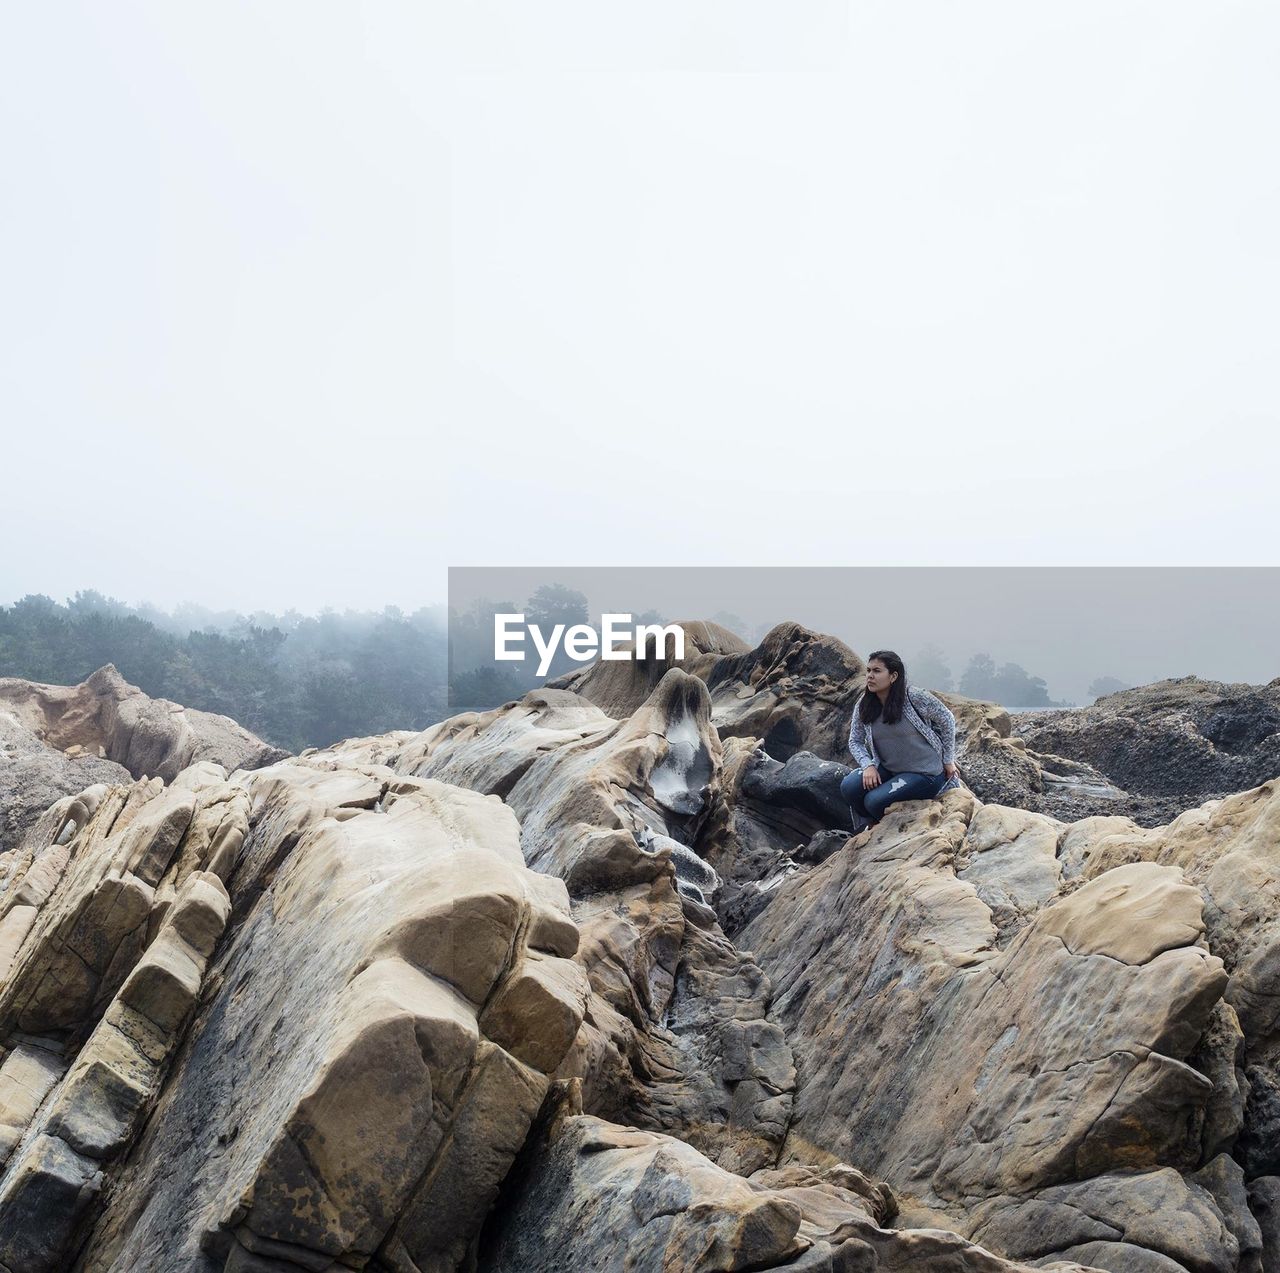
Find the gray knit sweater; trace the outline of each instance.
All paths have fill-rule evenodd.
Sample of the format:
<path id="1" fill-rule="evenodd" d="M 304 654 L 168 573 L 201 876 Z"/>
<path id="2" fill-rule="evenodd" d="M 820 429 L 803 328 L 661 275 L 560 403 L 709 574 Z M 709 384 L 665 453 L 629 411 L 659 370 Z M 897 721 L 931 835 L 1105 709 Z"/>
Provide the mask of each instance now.
<path id="1" fill-rule="evenodd" d="M 904 703 L 903 718 L 910 721 L 938 753 L 943 765 L 955 763 L 955 717 L 942 701 L 926 690 L 908 685 Z M 870 727 L 861 721 L 858 708 L 861 701 L 861 695 L 854 709 L 849 738 L 849 749 L 860 768 L 883 763 L 876 755 Z"/>

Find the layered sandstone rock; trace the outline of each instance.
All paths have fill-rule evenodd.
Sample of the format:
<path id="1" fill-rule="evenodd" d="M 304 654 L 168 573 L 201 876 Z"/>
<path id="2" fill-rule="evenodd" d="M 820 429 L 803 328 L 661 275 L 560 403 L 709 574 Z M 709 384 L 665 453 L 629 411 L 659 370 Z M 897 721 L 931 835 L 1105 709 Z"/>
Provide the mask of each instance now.
<path id="1" fill-rule="evenodd" d="M 501 796 L 521 820 L 521 844 L 528 864 L 566 880 L 583 941 L 578 958 L 592 987 L 583 1029 L 561 1072 L 582 1078 L 587 1109 L 602 1115 L 680 1134 L 725 1166 L 746 1171 L 775 1160 L 785 1129 L 794 1079 L 789 1047 L 768 1014 L 770 988 L 757 966 L 724 938 L 712 906 L 720 879 L 692 846 L 720 800 L 722 745 L 711 721 L 712 703 L 702 680 L 671 667 L 628 719 L 615 721 L 581 695 L 548 688 L 491 712 L 462 714 L 409 740 L 368 740 L 308 756 L 313 765 L 376 755 L 401 773 L 431 777 Z"/>
<path id="2" fill-rule="evenodd" d="M 30 825 L 54 800 L 99 782 L 119 782 L 128 778 L 157 777 L 169 783 L 186 767 L 207 761 L 231 770 L 256 768 L 285 756 L 229 718 L 150 697 L 124 680 L 114 666 L 106 665 L 76 687 L 45 685 L 13 678 L 0 678 L 0 851 L 15 848 Z"/>
<path id="3" fill-rule="evenodd" d="M 67 1268 L 99 1194 L 148 1115 L 203 984 L 204 974 L 230 912 L 224 883 L 247 831 L 249 800 L 214 766 L 202 766 L 168 789 L 157 779 L 115 786 L 99 785 L 55 803 L 5 862 L 0 885 L 0 1118 L 0 1267 L 32 1273 Z"/>
<path id="4" fill-rule="evenodd" d="M 454 1269 L 460 1264 L 582 1018 L 587 987 L 571 957 L 578 943 L 562 885 L 525 869 L 514 818 L 500 803 L 433 782 L 284 763 L 242 778 L 253 803 L 252 829 L 231 889 L 239 923 L 218 964 L 219 991 L 193 1028 L 128 1177 L 87 1245 L 87 1271 L 362 1266 L 375 1257 L 388 1269 Z"/>
<path id="5" fill-rule="evenodd" d="M 787 624 L 754 652 L 707 627 L 684 665 L 605 673 L 427 729 L 353 740 L 249 772 L 198 761 L 170 777 L 99 783 L 53 801 L 0 860 L 0 1272 L 155 1273 L 609 1269 L 1003 1270 L 1071 1261 L 1117 1273 L 1257 1273 L 1280 1263 L 1279 784 L 1266 783 L 1149 829 L 1118 815 L 1069 820 L 955 793 L 895 807 L 876 829 L 851 838 L 839 793 L 835 703 L 857 658 Z M 996 756 L 995 775 L 1045 773 L 990 707 L 957 704 L 967 754 Z"/>
<path id="6" fill-rule="evenodd" d="M 945 1231 L 890 1229 L 895 1207 L 891 1191 L 847 1165 L 762 1171 L 747 1179 L 724 1172 L 683 1142 L 654 1133 L 616 1126 L 590 1116 L 557 1117 L 527 1152 L 483 1238 L 477 1268 L 480 1273 L 556 1273 L 568 1269 L 594 1269 L 612 1273 L 645 1269 L 702 1273 L 788 1269 L 813 1273 L 882 1269 L 914 1270 L 923 1273 L 1010 1273 L 1021 1267 Z M 1066 1271 L 1077 1266 L 1064 1263 L 1049 1266 Z"/>
<path id="7" fill-rule="evenodd" d="M 1239 1093 L 1226 1109 L 1247 1105 L 1233 1129 L 1242 1133 L 1237 1152 L 1251 1175 L 1271 1175 L 1280 1170 L 1280 805 L 1280 781 L 1274 781 L 1187 812 L 1166 827 L 1145 830 L 1124 819 L 1090 819 L 1074 825 L 1064 840 L 1064 867 L 1075 877 L 1087 879 L 1110 873 L 1120 864 L 1144 861 L 1182 870 L 1203 896 L 1206 934 L 1210 947 L 1222 957 L 1230 977 L 1224 996 L 1224 1080 L 1238 1072 Z"/>
<path id="8" fill-rule="evenodd" d="M 184 771 L 169 788 L 157 780 L 93 789 L 50 810 L 9 867 L 0 937 L 13 951 L 0 993 L 0 1152 L 9 1161 L 0 1180 L 0 1267 L 29 1273 L 71 1266 L 105 1271 L 324 1266 L 380 1259 L 383 1268 L 454 1269 L 463 1257 L 582 1019 L 588 987 L 572 957 L 579 943 L 563 884 L 525 868 L 515 818 L 498 800 L 373 768 L 337 769 L 290 763 L 234 778 L 205 763 Z M 187 1028 L 203 986 L 206 1005 Z M 230 915 L 235 932 L 218 943 Z"/>
<path id="9" fill-rule="evenodd" d="M 773 1006 L 796 1052 L 797 1095 L 783 1159 L 820 1164 L 844 1159 L 887 1179 L 911 1199 L 910 1214 L 933 1216 L 1011 1256 L 1084 1258 L 1105 1268 L 1161 1267 L 1152 1254 L 1190 1268 L 1236 1269 L 1244 1247 L 1261 1245 L 1228 1204 L 1229 1188 L 1211 1188 L 1203 1178 L 1222 1148 L 1233 1144 L 1227 1095 L 1237 1082 L 1230 1056 L 1214 1071 L 1211 1053 L 1221 1055 L 1228 970 L 1206 942 L 1205 898 L 1181 866 L 1145 860 L 1102 869 L 1086 885 L 1064 877 L 1058 850 L 1072 829 L 1036 814 L 977 805 L 968 793 L 954 792 L 937 802 L 906 803 L 822 865 L 797 873 L 740 936 L 779 988 Z M 1144 1219 L 1162 1208 L 1181 1217 L 1177 1225 Z"/>

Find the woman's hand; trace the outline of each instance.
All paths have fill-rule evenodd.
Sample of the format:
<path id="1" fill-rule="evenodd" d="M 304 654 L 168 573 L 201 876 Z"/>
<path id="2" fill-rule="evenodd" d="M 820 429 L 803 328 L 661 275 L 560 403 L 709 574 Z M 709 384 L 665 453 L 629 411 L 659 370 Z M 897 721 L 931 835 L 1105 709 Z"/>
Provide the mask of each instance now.
<path id="1" fill-rule="evenodd" d="M 880 785 L 882 780 L 876 767 L 874 765 L 865 767 L 862 771 L 862 778 L 864 790 L 870 790 Z"/>
<path id="2" fill-rule="evenodd" d="M 944 774 L 948 780 L 958 777 L 958 767 L 953 763 L 948 763 L 944 765 Z"/>

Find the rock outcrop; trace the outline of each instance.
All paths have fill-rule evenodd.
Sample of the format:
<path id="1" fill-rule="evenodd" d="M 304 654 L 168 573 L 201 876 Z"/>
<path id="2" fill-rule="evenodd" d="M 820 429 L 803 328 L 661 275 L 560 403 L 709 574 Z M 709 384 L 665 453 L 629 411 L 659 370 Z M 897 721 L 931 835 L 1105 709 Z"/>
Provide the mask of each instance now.
<path id="1" fill-rule="evenodd" d="M 230 771 L 173 734 L 184 767 L 133 777 L 121 766 L 46 805 L 0 858 L 0 1273 L 339 1273 L 537 1273 L 540 1269 L 1010 1272 L 1034 1266 L 1136 1273 L 1263 1273 L 1280 1262 L 1280 780 L 1207 802 L 1156 828 L 1113 814 L 1068 819 L 958 791 L 893 807 L 877 828 L 854 835 L 838 792 L 848 693 L 861 661 L 830 639 L 782 624 L 755 650 L 704 624 L 682 666 L 604 664 L 501 708 Z M 1027 747 L 998 708 L 954 700 L 972 780 L 1066 809 L 1044 775 L 1080 763 Z M 26 697 L 22 729 L 49 751 L 68 737 L 34 720 L 32 702 L 60 703 L 63 730 L 75 690 Z"/>
<path id="2" fill-rule="evenodd" d="M 209 762 L 231 770 L 256 768 L 284 757 L 286 753 L 267 744 L 229 718 L 150 697 L 124 680 L 114 666 L 107 664 L 78 685 L 68 687 L 45 685 L 13 678 L 0 678 L 0 852 L 16 847 L 32 822 L 58 797 L 73 794 L 95 783 L 115 783 L 127 778 L 157 777 L 168 783 L 190 765 Z"/>
<path id="3" fill-rule="evenodd" d="M 585 1107 L 594 1114 L 681 1135 L 717 1161 L 736 1170 L 751 1170 L 775 1159 L 786 1127 L 794 1078 L 789 1050 L 778 1026 L 768 1019 L 769 985 L 757 966 L 725 938 L 710 904 L 720 883 L 715 872 L 691 846 L 720 798 L 722 745 L 712 724 L 709 692 L 700 679 L 671 667 L 629 718 L 614 721 L 581 695 L 549 688 L 487 713 L 460 715 L 390 749 L 378 739 L 306 757 L 315 765 L 375 753 L 399 773 L 430 777 L 501 796 L 520 819 L 523 852 L 530 865 L 566 880 L 582 941 L 579 958 L 592 988 L 583 1028 L 561 1073 L 583 1079 Z"/>
<path id="4" fill-rule="evenodd" d="M 676 667 L 705 681 L 711 695 L 713 724 L 723 741 L 736 738 L 758 743 L 769 757 L 784 763 L 800 753 L 845 766 L 852 763 L 847 744 L 851 713 L 864 684 L 865 662 L 839 639 L 790 622 L 776 625 L 754 649 L 718 625 L 685 621 L 686 651 L 682 660 L 652 641 L 638 660 L 602 661 L 548 683 L 548 688 L 569 689 L 618 717 L 637 709 L 667 670 Z M 957 760 L 967 785 L 984 800 L 1029 809 L 1069 820 L 1100 814 L 1132 815 L 1150 823 L 1166 806 L 1127 791 L 1069 748 L 1061 755 L 1030 745 L 1004 708 L 952 693 L 939 693 L 957 719 Z"/>
<path id="5" fill-rule="evenodd" d="M 482 1237 L 477 1273 L 557 1273 L 568 1268 L 617 1273 L 645 1269 L 702 1273 L 788 1269 L 810 1273 L 852 1273 L 856 1270 L 895 1269 L 932 1273 L 1011 1273 L 1021 1267 L 945 1231 L 888 1229 L 896 1210 L 891 1189 L 848 1167 L 763 1170 L 746 1179 L 723 1171 L 680 1140 L 563 1112 L 532 1144 L 508 1184 L 502 1206 Z M 1066 1273 L 1077 1266 L 1066 1262 L 1049 1265 Z"/>
<path id="6" fill-rule="evenodd" d="M 1231 684 L 1185 676 L 1111 694 L 1084 708 L 1018 714 L 1014 734 L 1034 751 L 1051 753 L 1104 776 L 1104 780 L 1127 792 L 1127 801 L 1113 809 L 1150 826 L 1166 821 L 1198 803 L 1260 785 L 1280 775 L 1280 678 L 1264 686 Z"/>
<path id="7" fill-rule="evenodd" d="M 710 690 L 713 722 L 721 738 L 742 737 L 760 740 L 770 755 L 782 761 L 799 751 L 809 751 L 826 760 L 847 757 L 848 713 L 863 684 L 866 664 L 841 641 L 791 622 L 776 625 L 754 649 L 717 624 L 682 621 L 687 641 L 683 660 L 666 657 L 673 652 L 651 643 L 642 659 L 599 662 L 551 683 L 549 687 L 571 689 L 617 717 L 635 712 L 668 669 L 675 667 L 702 680 Z"/>
<path id="8" fill-rule="evenodd" d="M 31 826 L 50 806 L 63 797 L 73 795 L 90 785 L 128 782 L 131 776 L 123 766 L 94 754 L 66 753 L 48 745 L 34 732 L 20 723 L 16 716 L 0 704 L 0 855 L 17 848 Z"/>

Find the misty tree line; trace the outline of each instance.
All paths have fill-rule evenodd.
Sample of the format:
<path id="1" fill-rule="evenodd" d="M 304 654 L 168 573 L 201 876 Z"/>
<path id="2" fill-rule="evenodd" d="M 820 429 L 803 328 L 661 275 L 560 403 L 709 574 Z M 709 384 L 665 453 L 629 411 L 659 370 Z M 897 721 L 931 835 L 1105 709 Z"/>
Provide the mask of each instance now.
<path id="1" fill-rule="evenodd" d="M 37 594 L 0 609 L 0 675 L 56 684 L 75 684 L 108 662 L 149 695 L 230 716 L 266 740 L 291 751 L 394 729 L 421 729 L 453 712 L 487 709 L 520 697 L 539 683 L 531 662 L 498 665 L 493 659 L 493 613 L 522 611 L 542 628 L 591 622 L 586 596 L 570 588 L 549 583 L 522 602 L 483 599 L 447 621 L 443 606 L 406 613 L 392 606 L 378 612 L 324 612 L 319 615 L 217 612 L 189 605 L 168 613 L 149 606 L 133 607 L 88 590 L 61 604 Z M 928 645 L 906 662 L 912 683 L 1015 707 L 1053 706 L 1045 682 L 1014 663 L 997 664 L 987 653 L 974 654 L 956 682 L 941 649 Z M 754 644 L 770 625 L 750 625 L 722 610 L 711 617 Z M 1126 687 L 1114 678 L 1099 678 L 1089 689 L 1093 697 Z M 656 610 L 634 613 L 635 623 L 666 622 Z M 562 655 L 550 672 L 551 678 L 579 666 Z"/>
<path id="2" fill-rule="evenodd" d="M 36 594 L 0 609 L 0 674 L 53 684 L 75 684 L 106 663 L 114 663 L 124 677 L 150 695 L 230 716 L 266 740 L 291 751 L 398 728 L 422 728 L 446 715 L 446 642 L 444 609 L 436 607 L 405 614 L 392 606 L 378 613 L 326 612 L 312 618 L 298 614 L 219 615 L 190 606 L 170 616 L 150 608 L 135 608 L 93 592 L 81 592 L 64 604 Z"/>
<path id="3" fill-rule="evenodd" d="M 967 697 L 996 702 L 1006 707 L 1023 708 L 1069 706 L 1073 704 L 1050 700 L 1044 678 L 1032 675 L 1016 663 L 1008 662 L 998 666 L 988 653 L 973 654 L 956 684 L 944 654 L 936 645 L 926 645 L 907 665 L 908 678 L 913 682 L 927 688 L 944 692 L 954 691 Z M 1091 700 L 1128 688 L 1129 684 L 1109 676 L 1101 676 L 1092 681 L 1088 691 Z"/>

